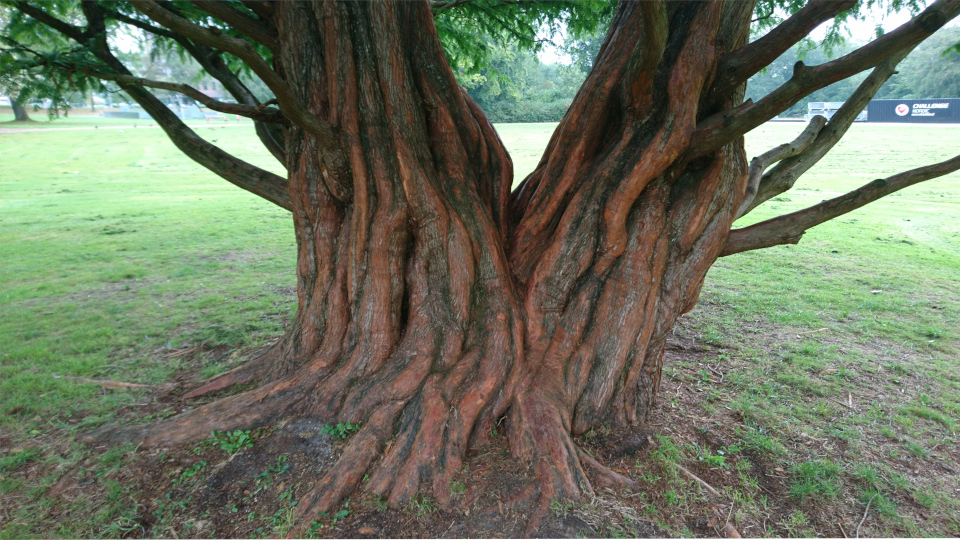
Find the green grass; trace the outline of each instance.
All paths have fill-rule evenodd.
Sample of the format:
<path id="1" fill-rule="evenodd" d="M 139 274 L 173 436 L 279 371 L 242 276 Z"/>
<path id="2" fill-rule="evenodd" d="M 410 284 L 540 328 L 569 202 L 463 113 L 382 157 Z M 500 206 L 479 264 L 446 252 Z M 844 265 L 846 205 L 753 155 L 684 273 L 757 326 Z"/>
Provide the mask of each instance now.
<path id="1" fill-rule="evenodd" d="M 205 377 L 236 366 L 248 351 L 275 340 L 295 309 L 295 245 L 290 214 L 217 178 L 181 155 L 158 129 L 122 129 L 0 133 L 0 428 L 14 446 L 0 449 L 0 496 L 15 503 L 0 538 L 39 536 L 120 536 L 136 514 L 135 487 L 122 480 L 123 464 L 133 457 L 130 448 L 102 460 L 72 441 L 73 435 L 118 418 L 131 421 L 142 414 L 143 398 L 137 391 L 109 391 L 70 377 L 161 384 L 176 376 Z M 676 335 L 720 348 L 710 367 L 727 373 L 723 383 L 695 359 L 665 366 L 665 379 L 702 390 L 702 408 L 683 410 L 703 426 L 717 420 L 728 427 L 724 453 L 666 434 L 658 435 L 650 481 L 664 482 L 678 516 L 705 499 L 699 486 L 678 475 L 671 462 L 715 467 L 734 483 L 722 491 L 739 501 L 735 515 L 745 522 L 756 518 L 755 535 L 802 535 L 820 527 L 820 516 L 802 504 L 837 490 L 836 500 L 864 501 L 877 491 L 878 521 L 869 535 L 919 533 L 910 514 L 918 504 L 932 517 L 927 530 L 947 534 L 960 512 L 956 499 L 942 495 L 958 488 L 955 479 L 936 477 L 935 463 L 955 455 L 960 404 L 960 294 L 960 176 L 952 175 L 916 186 L 808 232 L 801 243 L 721 259 L 709 273 L 698 307 L 682 320 Z M 951 157 L 960 127 L 855 125 L 846 139 L 792 190 L 743 219 L 743 224 L 807 206 L 880 177 Z M 518 180 L 533 170 L 554 126 L 547 123 L 497 126 L 513 157 Z M 279 172 L 280 168 L 248 127 L 201 125 L 197 132 L 254 164 Z M 776 516 L 754 472 L 741 467 L 747 457 L 781 470 L 783 493 L 796 485 L 798 501 Z M 100 498 L 57 500 L 44 495 L 69 469 L 102 476 Z M 802 124 L 767 124 L 746 139 L 751 156 L 795 137 Z M 51 127 L 109 125 L 78 114 L 42 125 Z M 681 520 L 669 525 L 679 533 L 691 525 Z M 837 467 L 823 474 L 823 462 Z M 421 499 L 421 513 L 433 504 Z"/>
<path id="2" fill-rule="evenodd" d="M 818 497 L 830 499 L 836 497 L 841 494 L 840 473 L 839 466 L 828 460 L 807 461 L 793 467 L 791 471 L 791 480 L 789 484 L 789 491 L 792 496 L 799 499 Z"/>
<path id="3" fill-rule="evenodd" d="M 87 108 L 72 110 L 58 118 L 50 118 L 45 110 L 33 111 L 31 107 L 27 110 L 30 120 L 26 122 L 14 122 L 14 116 L 10 108 L 0 108 L 0 128 L 31 129 L 93 127 L 113 128 L 130 126 L 145 127 L 158 127 L 157 123 L 151 119 L 134 119 L 107 117 L 92 112 Z M 238 122 L 235 116 L 221 115 L 215 120 L 208 121 L 201 119 L 186 119 L 185 123 L 194 127 L 217 126 L 245 124 L 249 127 L 251 121 L 245 118 Z"/>

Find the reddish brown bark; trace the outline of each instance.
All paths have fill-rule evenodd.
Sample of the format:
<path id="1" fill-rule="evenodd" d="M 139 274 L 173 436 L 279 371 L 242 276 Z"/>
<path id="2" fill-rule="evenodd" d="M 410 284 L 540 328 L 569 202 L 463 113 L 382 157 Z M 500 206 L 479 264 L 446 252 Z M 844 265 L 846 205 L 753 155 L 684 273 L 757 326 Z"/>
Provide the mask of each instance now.
<path id="1" fill-rule="evenodd" d="M 246 3 L 260 19 L 214 3 L 198 2 L 204 9 L 247 29 L 275 52 L 272 68 L 243 40 L 198 26 L 149 0 L 134 3 L 158 23 L 208 47 L 218 47 L 247 60 L 278 96 L 279 112 L 269 110 L 270 120 L 282 112 L 287 182 L 252 171 L 237 185 L 264 192 L 293 213 L 297 241 L 298 311 L 288 333 L 266 354 L 191 391 L 191 399 L 251 382 L 258 386 L 153 425 L 107 430 L 106 436 L 129 437 L 149 446 L 205 438 L 211 430 L 254 428 L 294 415 L 362 424 L 335 465 L 298 509 L 302 517 L 332 509 L 369 477 L 364 488 L 398 505 L 426 490 L 444 506 L 450 503 L 449 487 L 469 448 L 504 419 L 514 456 L 535 466 L 542 500 L 591 492 L 591 478 L 606 485 L 632 485 L 630 480 L 604 467 L 577 448 L 573 438 L 599 424 L 619 426 L 643 424 L 655 403 L 667 335 L 679 316 L 695 306 L 707 269 L 733 244 L 727 240 L 737 212 L 763 186 L 749 188 L 742 136 L 715 127 L 754 123 L 756 111 L 776 108 L 802 92 L 802 77 L 755 106 L 743 106 L 743 79 L 770 51 L 745 46 L 753 7 L 752 2 L 621 2 L 595 66 L 551 140 L 536 170 L 511 194 L 512 163 L 489 121 L 457 84 L 440 48 L 428 2 Z M 908 23 L 907 30 L 881 39 L 872 56 L 842 57 L 821 70 L 833 76 L 880 62 L 892 42 L 907 47 L 934 26 Z M 166 131 L 219 175 L 235 169 L 171 118 Z M 759 224 L 733 238 L 745 245 L 759 234 L 766 239 L 815 221 L 813 217 L 800 224 Z M 134 77 L 125 74 L 117 80 L 156 117 L 167 114 Z M 822 3 L 791 20 L 801 30 L 837 9 Z M 855 204 L 889 191 L 872 186 Z M 730 64 L 741 66 L 735 74 L 718 72 Z M 109 64 L 113 60 L 104 44 L 99 54 Z"/>
<path id="2" fill-rule="evenodd" d="M 533 463 L 540 475 L 542 498 L 573 497 L 591 489 L 585 466 L 603 483 L 630 483 L 577 450 L 573 437 L 600 423 L 623 425 L 643 423 L 655 401 L 666 335 L 679 315 L 693 307 L 706 272 L 721 251 L 746 185 L 746 161 L 740 139 L 694 161 L 682 160 L 699 119 L 712 112 L 697 110 L 721 54 L 741 45 L 746 32 L 717 33 L 723 19 L 744 18 L 716 3 L 622 3 L 593 72 L 554 135 L 539 167 L 511 196 L 512 164 L 492 126 L 456 83 L 441 51 L 427 3 L 275 3 L 272 15 L 278 30 L 276 69 L 307 113 L 339 134 L 334 145 L 325 133 L 285 126 L 288 187 L 298 243 L 298 312 L 288 333 L 268 354 L 189 393 L 191 398 L 258 380 L 259 386 L 154 425 L 112 432 L 156 445 L 204 437 L 212 430 L 251 428 L 295 414 L 364 424 L 301 510 L 302 515 L 333 508 L 369 474 L 366 489 L 400 505 L 424 489 L 447 505 L 452 475 L 460 469 L 467 449 L 505 415 L 514 455 Z"/>

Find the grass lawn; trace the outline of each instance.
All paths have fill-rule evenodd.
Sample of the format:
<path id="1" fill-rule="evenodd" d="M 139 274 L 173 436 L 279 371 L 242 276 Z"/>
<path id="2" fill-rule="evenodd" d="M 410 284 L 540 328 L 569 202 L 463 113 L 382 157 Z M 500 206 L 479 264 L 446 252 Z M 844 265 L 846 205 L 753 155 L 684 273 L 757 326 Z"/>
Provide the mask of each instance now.
<path id="1" fill-rule="evenodd" d="M 722 258 L 711 270 L 698 307 L 680 321 L 667 356 L 658 412 L 642 435 L 650 443 L 628 458 L 604 453 L 622 435 L 602 428 L 583 437 L 581 445 L 650 488 L 629 500 L 630 509 L 604 498 L 555 509 L 557 519 L 579 519 L 588 535 L 636 534 L 641 522 L 666 535 L 716 535 L 727 515 L 744 536 L 852 536 L 869 505 L 861 536 L 960 534 L 960 291 L 960 174 L 917 185 L 809 232 L 800 244 Z M 158 397 L 160 389 L 114 390 L 84 380 L 103 379 L 153 385 L 204 378 L 237 365 L 252 351 L 278 338 L 295 309 L 294 241 L 290 214 L 217 178 L 180 154 L 158 129 L 109 129 L 0 134 L 0 538 L 120 536 L 208 536 L 217 532 L 195 528 L 243 502 L 200 504 L 197 493 L 208 462 L 203 451 L 145 455 L 127 447 L 90 449 L 73 441 L 74 436 L 104 423 L 142 421 L 177 413 L 179 404 Z M 878 178 L 957 155 L 960 126 L 859 125 L 794 188 L 743 219 L 744 224 L 813 204 Z M 554 126 L 550 124 L 497 125 L 513 157 L 518 180 L 534 168 Z M 197 132 L 254 164 L 280 173 L 281 168 L 246 127 L 199 124 Z M 290 480 L 270 491 L 273 513 L 244 513 L 243 536 L 283 534 L 282 506 L 297 494 Z M 802 123 L 765 124 L 746 138 L 751 156 L 795 137 Z M 362 510 L 356 505 L 321 534 L 358 535 Z M 166 473 L 149 486 L 133 473 L 146 459 Z M 79 115 L 42 125 L 72 127 L 108 124 Z M 408 533 L 435 533 L 419 505 Z M 678 472 L 679 464 L 720 491 L 718 499 Z"/>

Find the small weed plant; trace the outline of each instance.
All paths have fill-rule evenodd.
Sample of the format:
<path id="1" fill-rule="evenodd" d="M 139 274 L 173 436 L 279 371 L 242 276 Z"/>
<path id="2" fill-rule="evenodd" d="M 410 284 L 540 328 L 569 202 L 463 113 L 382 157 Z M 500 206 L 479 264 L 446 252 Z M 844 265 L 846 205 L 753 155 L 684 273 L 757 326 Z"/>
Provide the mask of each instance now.
<path id="1" fill-rule="evenodd" d="M 211 432 L 211 438 L 214 444 L 218 444 L 220 448 L 232 456 L 245 448 L 252 448 L 254 445 L 254 436 L 250 430 L 236 430 L 235 431 L 219 432 Z"/>
<path id="2" fill-rule="evenodd" d="M 340 422 L 335 425 L 328 424 L 323 427 L 320 431 L 321 434 L 327 434 L 344 440 L 361 429 L 361 424 L 356 424 L 348 422 Z"/>

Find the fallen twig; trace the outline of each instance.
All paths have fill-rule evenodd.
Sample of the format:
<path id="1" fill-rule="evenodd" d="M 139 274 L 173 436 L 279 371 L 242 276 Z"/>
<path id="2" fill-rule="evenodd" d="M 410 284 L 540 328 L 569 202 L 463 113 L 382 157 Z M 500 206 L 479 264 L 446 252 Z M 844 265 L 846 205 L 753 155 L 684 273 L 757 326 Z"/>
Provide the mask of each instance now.
<path id="1" fill-rule="evenodd" d="M 735 504 L 731 503 L 730 509 L 726 518 L 724 526 L 722 530 L 726 538 L 742 538 L 741 534 L 738 531 L 732 524 L 730 520 L 732 516 Z"/>
<path id="2" fill-rule="evenodd" d="M 674 463 L 674 466 L 678 468 L 682 472 L 692 479 L 696 481 L 702 485 L 707 491 L 714 495 L 719 497 L 720 493 L 709 484 L 705 481 L 694 474 L 685 468 L 678 464 Z"/>
<path id="3" fill-rule="evenodd" d="M 853 409 L 853 407 L 845 402 L 836 399 L 830 398 L 829 397 L 830 400 L 835 402 L 847 408 L 852 409 Z"/>
<path id="4" fill-rule="evenodd" d="M 707 368 L 711 371 L 720 376 L 720 379 L 718 384 L 722 384 L 724 376 L 724 373 L 720 371 L 715 369 L 708 364 L 707 363 Z"/>
<path id="5" fill-rule="evenodd" d="M 139 388 L 150 389 L 156 388 L 167 389 L 172 388 L 177 385 L 170 383 L 162 385 L 151 385 L 135 383 L 129 383 L 120 381 L 96 379 L 92 379 L 70 376 L 63 376 L 63 378 L 83 383 L 99 385 L 111 389 L 141 389 Z"/>
<path id="6" fill-rule="evenodd" d="M 856 538 L 859 538 L 860 531 L 861 527 L 865 520 L 868 514 L 872 500 L 879 494 L 875 493 L 869 500 L 867 505 L 863 516 L 857 528 L 856 533 Z"/>
<path id="7" fill-rule="evenodd" d="M 838 523 L 838 525 L 844 538 L 849 538 L 844 529 L 842 523 Z"/>
<path id="8" fill-rule="evenodd" d="M 819 329 L 798 333 L 797 336 L 798 337 L 805 335 L 816 333 L 823 331 L 828 330 L 828 327 L 824 327 Z"/>
<path id="9" fill-rule="evenodd" d="M 172 353 L 165 355 L 165 358 L 174 358 L 186 355 L 203 348 L 203 345 L 199 345 L 194 347 L 172 352 Z"/>

